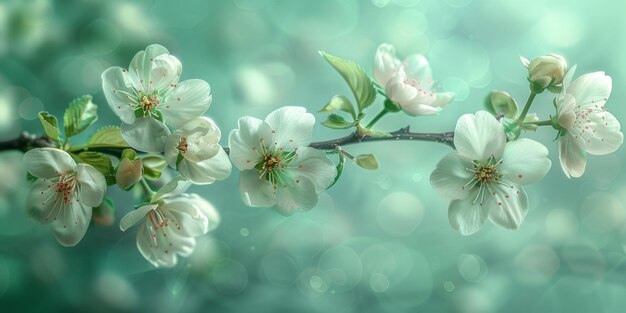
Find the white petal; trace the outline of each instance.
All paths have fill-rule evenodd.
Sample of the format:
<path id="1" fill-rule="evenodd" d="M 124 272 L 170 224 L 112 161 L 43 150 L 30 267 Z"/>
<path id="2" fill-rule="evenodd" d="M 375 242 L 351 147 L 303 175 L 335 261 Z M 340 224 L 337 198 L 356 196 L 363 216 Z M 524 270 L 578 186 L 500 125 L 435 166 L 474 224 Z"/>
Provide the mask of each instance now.
<path id="1" fill-rule="evenodd" d="M 221 137 L 221 132 L 215 123 L 209 117 L 200 117 L 192 120 L 184 125 L 180 130 L 186 137 L 188 146 L 187 150 L 184 154 L 184 158 L 193 162 L 198 162 L 212 158 L 218 153 L 220 148 L 219 141 Z"/>
<path id="2" fill-rule="evenodd" d="M 147 227 L 148 223 L 144 223 L 138 230 L 137 235 L 137 246 L 142 256 L 156 267 L 172 267 L 176 265 L 178 260 L 178 255 L 187 256 L 193 252 L 196 244 L 195 238 L 182 236 L 170 230 L 169 227 L 163 227 L 156 231 L 154 241 L 152 238 L 152 234 Z"/>
<path id="3" fill-rule="evenodd" d="M 562 88 L 561 94 L 567 93 L 567 89 L 568 89 L 570 85 L 577 67 L 577 65 L 573 65 L 567 72 L 563 79 Z"/>
<path id="4" fill-rule="evenodd" d="M 312 208 L 317 204 L 318 198 L 318 193 L 313 183 L 308 178 L 301 178 L 303 179 L 293 181 L 291 180 L 286 181 L 284 186 L 277 186 L 277 197 L 276 195 L 277 202 L 275 206 L 281 213 L 288 215 L 301 210 L 307 210 Z"/>
<path id="5" fill-rule="evenodd" d="M 390 44 L 382 43 L 377 49 L 374 60 L 373 71 L 374 77 L 376 81 L 379 85 L 384 87 L 391 78 L 395 73 L 398 68 L 402 66 L 401 62 L 396 56 L 396 52 L 394 47 Z"/>
<path id="6" fill-rule="evenodd" d="M 190 237 L 195 237 L 208 233 L 208 219 L 199 208 L 194 200 L 190 198 L 185 194 L 163 200 L 163 204 L 161 206 L 161 210 L 164 214 L 166 218 L 169 218 L 172 224 L 167 227 L 172 227 L 173 231 L 179 233 L 183 236 Z"/>
<path id="7" fill-rule="evenodd" d="M 176 130 L 165 139 L 164 144 L 164 157 L 168 165 L 176 170 L 177 165 L 176 165 L 180 151 L 178 148 L 180 141 L 183 136 L 182 131 Z"/>
<path id="8" fill-rule="evenodd" d="M 274 132 L 271 144 L 275 144 L 276 148 L 282 148 L 288 151 L 292 150 L 297 147 L 309 145 L 311 143 L 313 127 L 315 123 L 315 119 L 313 115 L 306 112 L 306 109 L 302 107 L 286 106 L 278 109 L 272 112 L 266 117 L 265 122 L 271 127 Z"/>
<path id="9" fill-rule="evenodd" d="M 463 199 L 469 197 L 469 190 L 465 188 L 465 185 L 471 181 L 474 175 L 474 174 L 467 169 L 473 169 L 474 166 L 472 162 L 464 158 L 457 152 L 452 152 L 446 156 L 438 163 L 436 168 L 432 173 L 430 177 L 431 186 L 444 197 L 450 199 Z"/>
<path id="10" fill-rule="evenodd" d="M 195 184 L 208 184 L 212 183 L 216 180 L 222 180 L 226 178 L 230 175 L 232 167 L 229 157 L 221 147 L 219 147 L 218 154 L 209 159 L 204 160 L 196 163 L 185 159 L 178 165 L 178 170 L 182 176 L 186 178 L 191 182 Z"/>
<path id="11" fill-rule="evenodd" d="M 130 228 L 138 223 L 143 220 L 148 212 L 157 208 L 159 206 L 155 204 L 148 204 L 150 205 L 145 205 L 131 211 L 122 217 L 120 221 L 120 230 L 124 231 Z"/>
<path id="12" fill-rule="evenodd" d="M 530 63 L 530 61 L 526 58 L 522 56 L 520 56 L 520 60 L 523 65 L 524 65 L 527 69 Z"/>
<path id="13" fill-rule="evenodd" d="M 580 128 L 575 128 L 571 130 L 572 134 L 578 132 L 578 136 L 582 138 L 584 143 L 584 150 L 589 153 L 595 155 L 603 155 L 615 152 L 620 147 L 623 142 L 623 135 L 620 129 L 620 123 L 611 113 L 604 111 L 591 114 L 583 122 Z"/>
<path id="14" fill-rule="evenodd" d="M 516 186 L 508 182 L 504 182 L 512 185 L 509 187 L 502 185 L 494 185 L 493 187 L 496 194 L 491 197 L 488 203 L 484 205 L 489 208 L 489 220 L 495 224 L 508 229 L 517 229 L 526 217 L 528 210 L 528 199 L 526 193 L 520 186 Z"/>
<path id="15" fill-rule="evenodd" d="M 491 114 L 485 111 L 478 111 L 475 115 L 469 114 L 463 115 L 458 121 L 454 133 L 454 143 L 457 150 L 461 155 L 472 160 L 486 161 L 491 156 L 498 158 L 501 156 L 505 146 L 505 136 L 503 128 Z"/>
<path id="16" fill-rule="evenodd" d="M 209 202 L 205 199 L 196 194 L 189 194 L 188 197 L 193 200 L 195 204 L 208 219 L 208 231 L 211 231 L 217 228 L 220 223 L 221 219 L 220 215 L 216 208 Z"/>
<path id="17" fill-rule="evenodd" d="M 261 155 L 261 145 L 259 141 L 259 133 L 263 127 L 268 127 L 266 123 L 259 119 L 251 117 L 241 117 L 238 122 L 239 128 L 232 130 L 229 136 L 229 145 L 230 151 L 229 155 L 234 165 L 241 170 L 246 170 L 253 169 Z"/>
<path id="18" fill-rule="evenodd" d="M 408 103 L 412 100 L 417 96 L 418 92 L 417 88 L 407 83 L 407 78 L 404 69 L 400 68 L 393 77 L 389 81 L 385 87 L 386 93 L 390 100 L 398 104 L 403 105 Z"/>
<path id="19" fill-rule="evenodd" d="M 266 179 L 259 179 L 259 173 L 255 170 L 244 170 L 240 172 L 239 189 L 243 201 L 247 206 L 256 207 L 273 207 L 276 203 L 276 195 L 273 187 Z"/>
<path id="20" fill-rule="evenodd" d="M 484 207 L 479 204 L 479 200 L 473 203 L 476 196 L 475 194 L 479 190 L 474 187 L 474 192 L 468 197 L 464 199 L 457 199 L 450 202 L 448 210 L 448 215 L 449 221 L 452 227 L 459 230 L 462 235 L 470 235 L 478 231 L 482 226 L 487 218 L 487 212 Z"/>
<path id="21" fill-rule="evenodd" d="M 567 90 L 567 93 L 575 97 L 577 106 L 581 106 L 583 108 L 590 106 L 594 106 L 597 102 L 605 101 L 610 95 L 612 87 L 612 79 L 603 72 L 595 72 L 591 73 L 585 74 L 573 81 Z"/>
<path id="22" fill-rule="evenodd" d="M 570 129 L 574 126 L 576 119 L 575 108 L 576 104 L 576 100 L 571 94 L 565 94 L 557 98 L 556 104 L 557 108 L 558 124 L 562 127 L 566 129 Z"/>
<path id="23" fill-rule="evenodd" d="M 580 139 L 576 139 L 570 134 L 566 134 L 559 137 L 559 157 L 562 168 L 567 177 L 580 177 L 584 173 L 586 165 L 586 154 L 581 146 Z"/>
<path id="24" fill-rule="evenodd" d="M 456 95 L 452 92 L 440 92 L 442 93 L 437 93 L 435 94 L 436 98 L 430 105 L 437 107 L 443 107 L 453 101 Z"/>
<path id="25" fill-rule="evenodd" d="M 547 148 L 542 144 L 533 140 L 523 138 L 517 140 L 508 142 L 502 156 L 502 163 L 499 168 L 501 172 L 508 180 L 517 184 L 525 185 L 533 183 L 543 178 L 547 173 L 551 167 L 551 162 L 548 157 L 549 153 Z"/>
<path id="26" fill-rule="evenodd" d="M 325 152 L 320 150 L 309 147 L 300 147 L 297 151 L 297 155 L 289 164 L 290 172 L 294 172 L 289 174 L 294 179 L 300 179 L 305 178 L 311 181 L 315 187 L 318 193 L 329 187 L 333 182 L 337 174 L 336 168 L 332 161 L 327 157 Z"/>
<path id="27" fill-rule="evenodd" d="M 209 108 L 212 99 L 210 87 L 206 81 L 198 79 L 191 79 L 179 83 L 173 90 L 173 91 L 158 107 L 163 114 L 164 122 L 168 125 L 174 128 L 178 128 L 187 122 L 195 118 L 203 115 Z"/>
<path id="28" fill-rule="evenodd" d="M 92 166 L 88 164 L 82 163 L 77 165 L 76 171 L 77 173 L 76 179 L 80 189 L 79 198 L 81 203 L 89 207 L 94 207 L 99 206 L 102 202 L 107 189 L 107 184 L 104 176 Z"/>
<path id="29" fill-rule="evenodd" d="M 156 202 L 161 199 L 183 193 L 191 186 L 191 183 L 180 176 L 175 178 L 160 188 L 153 196 L 151 202 Z"/>
<path id="30" fill-rule="evenodd" d="M 27 199 L 27 211 L 29 216 L 41 223 L 47 223 L 52 222 L 58 213 L 55 211 L 59 208 L 62 198 L 55 198 L 56 190 L 56 183 L 46 179 L 39 179 L 34 182 Z"/>
<path id="31" fill-rule="evenodd" d="M 121 128 L 122 136 L 131 147 L 144 152 L 148 152 L 159 153 L 164 151 L 165 140 L 170 134 L 169 129 L 162 123 L 149 117 L 138 118 L 133 124 L 126 124 L 122 123 Z"/>
<path id="32" fill-rule="evenodd" d="M 413 116 L 430 115 L 435 114 L 441 111 L 441 108 L 423 104 L 417 104 L 409 103 L 411 104 L 406 104 L 401 106 L 401 107 L 406 114 Z"/>
<path id="33" fill-rule="evenodd" d="M 62 150 L 54 148 L 36 148 L 26 152 L 24 155 L 23 160 L 26 170 L 32 175 L 39 178 L 53 178 L 73 171 L 76 166 L 76 163 L 68 153 Z"/>
<path id="34" fill-rule="evenodd" d="M 168 54 L 164 54 L 158 56 L 153 59 L 150 73 L 150 77 L 147 83 L 149 90 L 162 90 L 174 87 L 179 80 L 182 69 L 182 65 L 176 57 Z"/>
<path id="35" fill-rule="evenodd" d="M 131 87 L 126 75 L 127 75 L 121 67 L 110 67 L 101 74 L 103 92 L 110 108 L 124 123 L 131 124 L 135 121 L 135 117 L 130 96 L 134 96 L 134 92 Z"/>
<path id="36" fill-rule="evenodd" d="M 128 79 L 136 90 L 148 91 L 148 86 L 147 82 L 149 81 L 152 64 L 154 58 L 160 55 L 169 54 L 169 51 L 161 45 L 154 44 L 149 46 L 145 49 L 136 53 L 130 63 L 128 71 Z"/>
<path id="37" fill-rule="evenodd" d="M 405 58 L 404 63 L 405 67 L 404 69 L 407 74 L 407 78 L 410 80 L 415 80 L 418 84 L 419 88 L 426 90 L 430 90 L 434 82 L 431 68 L 427 60 L 423 55 L 419 54 L 415 54 Z"/>
<path id="38" fill-rule="evenodd" d="M 59 243 L 64 246 L 76 246 L 84 236 L 91 221 L 92 212 L 92 208 L 86 206 L 80 203 L 74 196 L 70 204 L 64 204 L 60 211 L 56 220 L 51 223 L 54 236 Z"/>

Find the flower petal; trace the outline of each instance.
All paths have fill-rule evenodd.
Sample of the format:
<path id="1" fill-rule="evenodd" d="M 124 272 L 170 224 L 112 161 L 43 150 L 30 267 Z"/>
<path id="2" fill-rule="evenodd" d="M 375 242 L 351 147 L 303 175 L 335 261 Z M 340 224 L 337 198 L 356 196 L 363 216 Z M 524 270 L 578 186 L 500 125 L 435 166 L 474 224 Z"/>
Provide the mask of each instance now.
<path id="1" fill-rule="evenodd" d="M 584 150 L 589 153 L 595 155 L 603 155 L 615 152 L 620 147 L 623 142 L 623 134 L 620 130 L 620 123 L 612 114 L 606 111 L 602 111 L 596 113 L 590 114 L 580 128 L 581 129 L 573 129 L 572 132 L 579 131 L 579 136 L 584 140 Z"/>
<path id="2" fill-rule="evenodd" d="M 381 86 L 385 86 L 390 79 L 394 75 L 398 68 L 402 66 L 401 62 L 396 56 L 396 52 L 394 46 L 386 43 L 382 43 L 377 49 L 374 60 L 373 71 L 374 76 L 377 83 Z"/>
<path id="3" fill-rule="evenodd" d="M 196 163 L 185 159 L 179 164 L 178 169 L 180 174 L 194 184 L 208 184 L 212 183 L 216 180 L 222 180 L 226 178 L 230 175 L 232 167 L 229 157 L 221 147 L 219 147 L 218 153 L 211 158 Z"/>
<path id="4" fill-rule="evenodd" d="M 253 169 L 260 156 L 261 150 L 261 145 L 259 141 L 259 133 L 261 132 L 261 128 L 268 127 L 266 123 L 259 119 L 247 116 L 239 119 L 238 123 L 239 127 L 231 131 L 229 137 L 229 145 L 230 151 L 229 155 L 234 165 L 240 170 L 246 170 Z"/>
<path id="5" fill-rule="evenodd" d="M 524 185 L 533 183 L 543 178 L 551 168 L 551 162 L 548 157 L 549 153 L 547 148 L 542 144 L 533 140 L 524 138 L 508 142 L 502 156 L 502 163 L 499 168 L 501 172 L 507 179 L 516 184 Z"/>
<path id="6" fill-rule="evenodd" d="M 441 107 L 435 107 L 430 105 L 410 103 L 401 106 L 402 110 L 407 114 L 413 116 L 430 115 L 435 114 L 441 111 Z"/>
<path id="7" fill-rule="evenodd" d="M 164 199 L 161 209 L 166 218 L 170 219 L 172 224 L 166 227 L 173 227 L 173 231 L 174 231 L 186 237 L 195 237 L 208 233 L 208 219 L 199 208 L 195 200 L 189 197 L 185 194 L 182 194 L 175 197 Z"/>
<path id="8" fill-rule="evenodd" d="M 576 105 L 582 107 L 580 108 L 592 107 L 607 100 L 610 95 L 612 87 L 612 79 L 603 72 L 595 72 L 582 75 L 571 83 L 567 89 L 567 93 L 575 97 L 576 101 Z"/>
<path id="9" fill-rule="evenodd" d="M 53 234 L 56 239 L 61 245 L 69 247 L 74 246 L 80 242 L 84 236 L 91 221 L 92 212 L 92 208 L 86 206 L 77 201 L 75 194 L 72 198 L 71 203 L 63 203 L 63 206 L 59 210 L 58 218 L 51 223 Z"/>
<path id="10" fill-rule="evenodd" d="M 160 188 L 152 197 L 151 202 L 156 202 L 161 199 L 183 193 L 191 186 L 191 183 L 184 178 L 180 176 L 178 176 Z"/>
<path id="11" fill-rule="evenodd" d="M 442 92 L 440 93 L 435 93 L 436 99 L 429 105 L 433 106 L 438 107 L 443 107 L 445 106 L 454 100 L 455 96 L 456 95 L 452 92 Z"/>
<path id="12" fill-rule="evenodd" d="M 152 63 L 154 58 L 160 55 L 169 54 L 169 51 L 164 47 L 158 44 L 149 45 L 145 50 L 140 51 L 134 56 L 129 65 L 127 77 L 135 89 L 139 90 L 148 91 L 148 82 L 150 78 L 150 74 L 152 69 Z"/>
<path id="13" fill-rule="evenodd" d="M 169 229 L 172 227 L 162 227 L 156 230 L 154 234 L 148 229 L 147 223 L 145 223 L 137 230 L 137 246 L 143 257 L 156 267 L 172 267 L 176 265 L 178 260 L 177 255 L 186 256 L 190 255 L 194 250 L 196 243 L 195 238 L 183 236 Z"/>
<path id="14" fill-rule="evenodd" d="M 191 79 L 179 83 L 158 107 L 163 114 L 164 122 L 168 125 L 174 128 L 178 128 L 182 126 L 187 122 L 195 118 L 203 115 L 208 109 L 211 103 L 212 99 L 210 86 L 206 81 L 198 79 Z"/>
<path id="15" fill-rule="evenodd" d="M 124 215 L 120 221 L 120 230 L 124 231 L 130 228 L 138 223 L 143 220 L 149 211 L 156 209 L 159 206 L 155 204 L 148 204 L 131 211 Z"/>
<path id="16" fill-rule="evenodd" d="M 327 157 L 325 152 L 311 147 L 301 147 L 297 149 L 297 154 L 289 164 L 289 168 L 294 172 L 289 174 L 295 180 L 305 178 L 311 181 L 318 193 L 329 187 L 333 182 L 337 174 L 336 168 L 332 161 Z"/>
<path id="17" fill-rule="evenodd" d="M 55 217 L 53 210 L 58 209 L 60 205 L 59 201 L 62 201 L 62 198 L 55 198 L 56 189 L 56 183 L 46 179 L 39 179 L 33 183 L 32 188 L 27 199 L 27 211 L 29 216 L 41 223 L 48 223 L 53 221 Z"/>
<path id="18" fill-rule="evenodd" d="M 575 109 L 576 103 L 576 99 L 572 95 L 568 94 L 564 94 L 563 96 L 558 97 L 556 103 L 558 120 L 558 124 L 562 127 L 566 129 L 570 129 L 575 126 L 576 118 Z"/>
<path id="19" fill-rule="evenodd" d="M 182 63 L 175 57 L 168 54 L 163 54 L 153 58 L 148 83 L 149 90 L 164 90 L 175 87 L 177 82 L 178 82 L 182 71 Z"/>
<path id="20" fill-rule="evenodd" d="M 83 163 L 79 163 L 76 168 L 77 175 L 76 178 L 79 188 L 79 199 L 82 204 L 92 208 L 99 206 L 102 202 L 107 189 L 107 185 L 105 177 L 97 170 L 93 166 Z"/>
<path id="21" fill-rule="evenodd" d="M 489 220 L 493 223 L 507 229 L 517 229 L 526 217 L 528 210 L 528 199 L 524 190 L 519 186 L 514 185 L 509 182 L 504 182 L 510 185 L 510 187 L 499 184 L 493 186 L 495 194 L 485 205 L 488 209 L 489 215 Z"/>
<path id="22" fill-rule="evenodd" d="M 474 174 L 468 170 L 473 168 L 474 166 L 472 162 L 464 158 L 457 152 L 452 152 L 446 156 L 438 163 L 436 168 L 432 173 L 430 177 L 431 186 L 444 197 L 450 199 L 463 199 L 469 197 L 469 190 L 465 188 L 465 185 L 469 183 L 473 178 Z"/>
<path id="23" fill-rule="evenodd" d="M 308 178 L 303 178 L 298 180 L 287 180 L 283 186 L 278 185 L 277 190 L 276 203 L 275 208 L 279 210 L 282 214 L 289 215 L 298 211 L 311 209 L 317 204 L 318 198 L 318 193 L 314 184 Z"/>
<path id="24" fill-rule="evenodd" d="M 315 123 L 315 119 L 313 115 L 306 112 L 306 108 L 293 106 L 286 106 L 278 109 L 272 112 L 266 117 L 265 122 L 270 126 L 273 131 L 272 143 L 277 147 L 289 151 L 301 146 L 306 146 L 311 143 L 313 127 Z"/>
<path id="25" fill-rule="evenodd" d="M 577 65 L 573 65 L 573 66 L 569 68 L 563 79 L 561 95 L 567 93 L 567 90 L 571 84 L 572 79 L 577 67 Z"/>
<path id="26" fill-rule="evenodd" d="M 110 67 L 101 74 L 103 92 L 110 108 L 124 123 L 131 124 L 135 121 L 135 117 L 132 105 L 130 105 L 133 101 L 129 98 L 135 94 L 127 77 L 125 70 L 119 67 Z"/>
<path id="27" fill-rule="evenodd" d="M 188 196 L 208 219 L 208 231 L 211 231 L 217 228 L 220 223 L 221 219 L 220 215 L 216 208 L 209 202 L 205 199 L 196 194 L 189 194 Z"/>
<path id="28" fill-rule="evenodd" d="M 580 139 L 576 139 L 572 134 L 568 133 L 559 137 L 559 157 L 562 168 L 567 177 L 580 177 L 584 173 L 586 165 L 586 154 L 581 146 Z"/>
<path id="29" fill-rule="evenodd" d="M 159 153 L 164 151 L 164 146 L 166 138 L 170 135 L 169 129 L 162 123 L 149 117 L 138 118 L 133 124 L 128 124 L 122 123 L 121 128 L 122 136 L 131 147 L 144 152 L 150 152 Z"/>
<path id="30" fill-rule="evenodd" d="M 415 80 L 418 87 L 425 90 L 430 90 L 434 82 L 431 68 L 427 59 L 423 55 L 419 54 L 415 54 L 407 57 L 404 61 L 405 69 L 404 69 L 407 74 L 407 78 L 410 80 Z"/>
<path id="31" fill-rule="evenodd" d="M 392 78 L 390 79 L 385 87 L 386 94 L 390 100 L 402 106 L 408 103 L 415 98 L 418 94 L 417 88 L 407 83 L 407 77 L 405 72 L 403 68 L 400 68 Z"/>
<path id="32" fill-rule="evenodd" d="M 469 114 L 463 115 L 458 121 L 454 133 L 454 143 L 457 150 L 461 155 L 472 160 L 484 161 L 493 156 L 497 158 L 501 156 L 505 146 L 505 136 L 503 128 L 491 114 L 485 111 L 478 111 L 475 115 Z"/>
<path id="33" fill-rule="evenodd" d="M 47 179 L 59 176 L 73 171 L 76 166 L 76 163 L 68 153 L 62 150 L 54 148 L 36 148 L 26 152 L 24 155 L 23 160 L 26 170 L 32 175 L 39 178 L 47 178 Z"/>
<path id="34" fill-rule="evenodd" d="M 259 179 L 259 173 L 255 170 L 244 170 L 240 172 L 239 185 L 239 190 L 243 201 L 247 206 L 256 207 L 273 207 L 276 203 L 276 194 L 274 188 L 269 182 L 263 179 Z"/>
<path id="35" fill-rule="evenodd" d="M 458 229 L 462 235 L 471 235 L 479 230 L 487 219 L 487 211 L 477 201 L 473 202 L 476 196 L 475 193 L 478 192 L 478 188 L 475 188 L 473 194 L 464 199 L 457 199 L 450 202 L 448 210 L 448 216 L 450 224 L 454 229 Z"/>

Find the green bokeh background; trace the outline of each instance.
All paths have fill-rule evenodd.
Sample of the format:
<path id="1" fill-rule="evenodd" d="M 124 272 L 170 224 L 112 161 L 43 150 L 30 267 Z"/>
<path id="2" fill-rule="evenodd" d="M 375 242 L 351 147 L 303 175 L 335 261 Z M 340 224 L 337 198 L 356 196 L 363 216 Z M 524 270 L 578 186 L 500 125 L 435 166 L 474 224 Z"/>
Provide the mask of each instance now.
<path id="1" fill-rule="evenodd" d="M 64 249 L 54 241 L 48 228 L 28 220 L 23 205 L 28 188 L 18 152 L 0 154 L 0 305 L 5 312 L 41 311 L 267 312 L 624 312 L 626 305 L 626 180 L 620 170 L 626 154 L 624 148 L 611 155 L 590 157 L 585 177 L 569 180 L 559 169 L 553 130 L 546 128 L 526 135 L 549 146 L 554 167 L 544 180 L 527 188 L 531 209 L 519 231 L 507 231 L 488 224 L 477 234 L 465 238 L 449 227 L 445 200 L 432 191 L 427 180 L 437 161 L 451 150 L 443 145 L 418 142 L 371 143 L 350 147 L 351 153 L 376 153 L 381 164 L 380 170 L 370 172 L 348 165 L 340 182 L 321 196 L 317 208 L 287 218 L 269 209 L 244 207 L 237 192 L 238 174 L 212 185 L 192 188 L 215 205 L 223 217 L 220 228 L 199 240 L 196 252 L 173 269 L 155 270 L 140 256 L 135 245 L 135 229 L 122 233 L 118 227 L 92 226 L 79 246 Z M 351 95 L 349 89 L 316 52 L 321 49 L 356 61 L 370 71 L 376 46 L 384 41 L 395 45 L 401 57 L 420 52 L 429 57 L 435 77 L 445 90 L 457 92 L 457 99 L 437 116 L 411 118 L 400 113 L 382 120 L 377 127 L 386 131 L 409 125 L 416 131 L 450 131 L 460 115 L 481 109 L 483 98 L 492 89 L 506 90 L 523 104 L 528 94 L 527 76 L 518 56 L 533 57 L 551 52 L 563 54 L 570 64 L 578 64 L 578 75 L 604 69 L 613 79 L 613 93 L 606 106 L 622 121 L 626 120 L 625 94 L 626 1 L 368 0 L 340 0 L 108 1 L 0 0 L 0 141 L 16 137 L 21 131 L 42 132 L 35 114 L 44 109 L 60 116 L 71 98 L 91 93 L 99 107 L 98 127 L 120 122 L 108 108 L 101 91 L 100 73 L 111 65 L 127 66 L 134 53 L 152 43 L 162 43 L 183 62 L 183 78 L 201 78 L 212 84 L 213 102 L 208 112 L 226 135 L 243 115 L 262 117 L 280 106 L 300 105 L 315 113 L 335 94 Z M 118 219 L 136 203 L 132 195 L 112 186 L 109 192 L 116 202 Z M 532 110 L 547 118 L 553 108 L 548 94 L 539 96 Z M 313 137 L 319 141 L 344 134 L 316 127 Z"/>

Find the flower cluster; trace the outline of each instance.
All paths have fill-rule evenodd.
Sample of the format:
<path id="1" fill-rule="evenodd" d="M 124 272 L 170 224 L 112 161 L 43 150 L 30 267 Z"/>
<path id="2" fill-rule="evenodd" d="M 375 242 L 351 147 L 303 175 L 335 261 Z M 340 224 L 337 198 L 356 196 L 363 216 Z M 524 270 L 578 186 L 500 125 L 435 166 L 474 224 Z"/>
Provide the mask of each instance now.
<path id="1" fill-rule="evenodd" d="M 429 134 L 411 132 L 408 127 L 390 132 L 374 129 L 375 124 L 386 114 L 403 111 L 410 116 L 434 115 L 454 99 L 452 92 L 437 92 L 429 63 L 423 55 L 412 55 L 401 62 L 391 44 L 381 44 L 375 53 L 372 78 L 355 62 L 320 52 L 349 85 L 354 97 L 335 96 L 320 110 L 330 115 L 320 124 L 335 130 L 355 129 L 350 134 L 333 140 L 312 142 L 315 117 L 302 107 L 287 106 L 274 110 L 263 120 L 248 116 L 239 119 L 237 128 L 229 132 L 227 149 L 220 146 L 221 130 L 213 120 L 205 116 L 212 99 L 209 83 L 199 79 L 180 81 L 182 64 L 161 45 L 151 45 L 136 54 L 127 69 L 112 66 L 102 74 L 102 87 L 108 105 L 121 120 L 121 127 L 102 127 L 79 146 L 69 139 L 89 128 L 97 119 L 97 107 L 90 96 L 83 96 L 71 102 L 63 116 L 63 133 L 54 115 L 43 111 L 39 115 L 49 147 L 36 147 L 25 153 L 24 162 L 33 184 L 27 207 L 31 217 L 42 223 L 49 223 L 58 242 L 65 246 L 75 246 L 84 237 L 90 223 L 109 225 L 114 221 L 114 202 L 106 196 L 107 186 L 116 185 L 126 191 L 141 189 L 145 199 L 120 219 L 119 228 L 124 231 L 141 222 L 136 234 L 138 251 L 155 267 L 170 267 L 193 252 L 197 238 L 216 228 L 220 220 L 218 210 L 197 194 L 185 193 L 191 185 L 206 185 L 230 177 L 233 163 L 239 171 L 239 192 L 244 204 L 253 207 L 272 207 L 284 215 L 313 208 L 321 194 L 339 180 L 347 160 L 364 169 L 376 170 L 380 164 L 373 153 L 354 155 L 345 149 L 346 145 L 370 141 L 401 140 L 424 140 L 445 143 L 456 148 L 438 163 L 430 178 L 432 188 L 449 200 L 448 215 L 451 226 L 465 236 L 478 232 L 486 220 L 508 229 L 518 229 L 529 211 L 529 197 L 523 186 L 540 181 L 550 170 L 549 150 L 541 143 L 520 136 L 541 126 L 551 126 L 556 132 L 560 164 L 567 178 L 584 175 L 587 156 L 612 153 L 621 146 L 623 139 L 619 121 L 604 108 L 611 91 L 611 78 L 603 72 L 585 74 L 573 80 L 576 66 L 569 68 L 563 56 L 552 54 L 521 62 L 528 70 L 530 97 L 519 113 L 516 100 L 506 91 L 494 91 L 487 97 L 486 110 L 460 116 L 453 133 Z M 544 120 L 529 111 L 536 96 L 546 90 L 554 93 L 555 114 Z M 159 179 L 167 166 L 178 175 L 155 192 L 149 181 Z M 382 111 L 364 123 L 369 109 L 381 95 Z M 328 156 L 337 157 L 336 164 Z"/>

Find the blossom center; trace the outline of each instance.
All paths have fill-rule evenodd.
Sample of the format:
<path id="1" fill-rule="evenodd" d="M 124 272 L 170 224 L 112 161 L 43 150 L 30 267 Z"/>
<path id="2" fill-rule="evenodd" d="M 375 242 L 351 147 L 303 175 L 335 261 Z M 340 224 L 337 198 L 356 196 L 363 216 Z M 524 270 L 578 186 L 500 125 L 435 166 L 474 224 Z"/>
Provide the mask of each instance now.
<path id="1" fill-rule="evenodd" d="M 179 153 L 185 153 L 188 151 L 189 145 L 185 136 L 182 136 L 179 141 L 179 143 L 176 148 L 181 152 Z"/>
<path id="2" fill-rule="evenodd" d="M 72 204 L 72 197 L 76 185 L 75 174 L 74 173 L 70 174 L 62 175 L 54 188 L 58 196 L 59 195 L 66 204 Z"/>
<path id="3" fill-rule="evenodd" d="M 502 160 L 497 161 L 495 157 L 491 156 L 486 162 L 478 161 L 473 161 L 474 167 L 465 169 L 473 174 L 472 179 L 461 188 L 471 190 L 475 187 L 477 187 L 478 191 L 474 200 L 473 205 L 480 199 L 479 205 L 483 206 L 486 191 L 493 196 L 496 194 L 495 189 L 491 186 L 498 184 L 509 186 L 509 185 L 501 181 L 502 175 L 497 168 L 502 162 Z M 502 201 L 497 204 L 501 205 Z"/>
<path id="4" fill-rule="evenodd" d="M 271 151 L 264 149 L 265 151 L 258 160 L 254 168 L 260 173 L 259 179 L 264 179 L 268 181 L 276 188 L 278 184 L 286 185 L 284 178 L 284 172 L 288 167 L 290 162 L 297 154 L 296 150 L 289 152 L 281 151 Z"/>
<path id="5" fill-rule="evenodd" d="M 160 121 L 162 121 L 162 114 L 158 108 L 160 101 L 159 94 L 156 92 L 151 93 L 147 93 L 143 91 L 136 92 L 136 97 L 132 98 L 134 107 L 135 117 L 139 118 L 146 117 L 151 117 Z"/>

